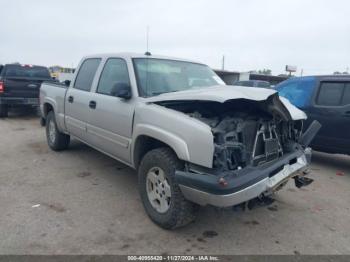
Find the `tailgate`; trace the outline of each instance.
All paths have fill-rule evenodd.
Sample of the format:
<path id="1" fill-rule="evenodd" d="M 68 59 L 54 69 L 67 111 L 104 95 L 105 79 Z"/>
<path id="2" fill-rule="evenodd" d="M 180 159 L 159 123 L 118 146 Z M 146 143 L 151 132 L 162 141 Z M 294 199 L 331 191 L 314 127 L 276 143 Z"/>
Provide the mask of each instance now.
<path id="1" fill-rule="evenodd" d="M 4 96 L 18 97 L 31 98 L 38 98 L 39 96 L 40 85 L 45 80 L 39 79 L 29 79 L 13 78 L 9 78 L 4 80 L 5 87 L 5 91 Z"/>

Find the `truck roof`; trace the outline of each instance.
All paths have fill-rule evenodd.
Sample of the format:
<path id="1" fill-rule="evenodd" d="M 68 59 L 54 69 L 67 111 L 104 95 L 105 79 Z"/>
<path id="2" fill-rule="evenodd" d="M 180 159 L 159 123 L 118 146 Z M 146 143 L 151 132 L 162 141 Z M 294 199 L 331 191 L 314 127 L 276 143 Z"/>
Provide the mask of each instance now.
<path id="1" fill-rule="evenodd" d="M 201 62 L 200 62 L 192 60 L 179 58 L 166 56 L 158 55 L 152 55 L 154 54 L 148 55 L 139 53 L 125 52 L 122 52 L 118 53 L 106 53 L 94 54 L 83 57 L 83 59 L 90 58 L 94 58 L 98 57 L 101 58 L 118 57 L 126 59 L 139 58 L 147 58 L 162 59 L 166 59 L 173 60 L 182 61 L 200 64 L 204 64 Z"/>
<path id="2" fill-rule="evenodd" d="M 341 74 L 337 75 L 312 75 L 308 76 L 292 77 L 286 80 L 286 81 L 293 80 L 312 79 L 316 79 L 320 81 L 349 81 L 350 79 L 350 75 L 344 74 Z"/>

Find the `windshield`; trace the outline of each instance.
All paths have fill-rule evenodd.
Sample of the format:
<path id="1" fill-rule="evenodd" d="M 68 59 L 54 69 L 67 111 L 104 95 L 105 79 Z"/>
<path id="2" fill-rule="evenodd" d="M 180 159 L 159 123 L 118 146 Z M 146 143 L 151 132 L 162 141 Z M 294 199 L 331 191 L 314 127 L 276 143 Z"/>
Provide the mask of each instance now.
<path id="1" fill-rule="evenodd" d="M 166 93 L 201 88 L 216 85 L 224 85 L 224 82 L 206 65 L 188 62 L 172 60 L 149 58 L 137 58 L 133 59 L 139 92 L 139 96 L 146 97 L 153 96 Z"/>

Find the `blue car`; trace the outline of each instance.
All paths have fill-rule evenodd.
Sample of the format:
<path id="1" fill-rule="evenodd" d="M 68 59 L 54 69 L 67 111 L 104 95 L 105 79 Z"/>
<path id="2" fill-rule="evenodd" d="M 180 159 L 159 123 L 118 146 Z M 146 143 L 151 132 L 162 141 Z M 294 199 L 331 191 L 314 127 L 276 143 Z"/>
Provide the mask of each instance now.
<path id="1" fill-rule="evenodd" d="M 322 125 L 321 129 L 316 136 L 312 143 L 312 147 L 316 150 L 331 153 L 335 153 L 350 154 L 350 75 L 333 75 L 329 76 L 317 76 L 295 77 L 282 82 L 275 87 L 280 96 L 287 98 L 290 102 L 305 112 L 309 116 L 304 126 L 305 130 L 313 120 L 319 121 Z"/>

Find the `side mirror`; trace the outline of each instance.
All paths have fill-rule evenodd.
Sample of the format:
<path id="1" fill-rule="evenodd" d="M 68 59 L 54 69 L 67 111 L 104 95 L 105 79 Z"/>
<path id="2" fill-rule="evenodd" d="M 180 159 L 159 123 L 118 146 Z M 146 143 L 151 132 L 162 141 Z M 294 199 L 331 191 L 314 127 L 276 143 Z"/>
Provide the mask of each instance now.
<path id="1" fill-rule="evenodd" d="M 111 91 L 111 95 L 125 99 L 127 99 L 126 100 L 131 98 L 131 88 L 129 84 L 127 83 L 115 83 Z"/>
<path id="2" fill-rule="evenodd" d="M 70 80 L 66 80 L 63 82 L 65 85 L 65 86 L 69 87 L 69 86 L 71 82 Z"/>

